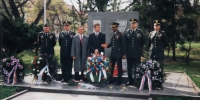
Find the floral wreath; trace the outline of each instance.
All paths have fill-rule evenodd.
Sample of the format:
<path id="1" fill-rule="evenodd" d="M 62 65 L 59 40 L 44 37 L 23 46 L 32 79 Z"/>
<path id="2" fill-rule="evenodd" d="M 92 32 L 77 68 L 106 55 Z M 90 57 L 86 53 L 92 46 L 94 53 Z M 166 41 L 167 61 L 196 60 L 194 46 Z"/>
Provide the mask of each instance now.
<path id="1" fill-rule="evenodd" d="M 18 59 L 13 56 L 9 57 L 11 58 L 4 58 L 2 61 L 2 66 L 3 64 L 2 69 L 2 77 L 4 80 L 5 81 L 8 83 L 11 83 L 11 81 L 13 85 L 14 84 L 18 82 L 23 80 L 24 78 L 24 65 L 22 61 L 23 60 Z"/>
<path id="2" fill-rule="evenodd" d="M 53 56 L 53 55 L 42 54 L 41 53 L 39 57 L 35 56 L 34 55 L 34 60 L 31 61 L 32 65 L 28 67 L 32 69 L 32 73 L 34 74 L 34 78 L 37 82 L 37 84 L 41 84 L 43 82 L 41 81 L 47 82 L 52 81 L 56 81 L 55 78 L 52 77 L 55 76 L 58 70 L 58 58 Z"/>
<path id="3" fill-rule="evenodd" d="M 145 84 L 145 80 L 147 77 L 148 85 L 149 91 L 153 90 L 151 89 L 159 86 L 160 88 L 162 85 L 162 83 L 163 79 L 162 81 L 163 76 L 162 69 L 160 63 L 154 60 L 148 60 L 144 62 L 143 62 L 136 67 L 135 72 L 135 77 L 137 81 L 137 83 L 141 83 L 137 85 L 141 85 L 140 86 L 139 90 L 142 90 L 147 84 Z"/>
<path id="4" fill-rule="evenodd" d="M 110 69 L 112 68 L 111 65 L 111 64 L 108 57 L 104 56 L 103 57 L 103 53 L 96 55 L 95 54 L 90 56 L 91 57 L 88 57 L 85 65 L 86 67 L 86 71 L 85 69 L 84 74 L 87 79 L 88 80 L 93 83 L 102 83 L 106 82 L 106 81 L 111 74 Z"/>

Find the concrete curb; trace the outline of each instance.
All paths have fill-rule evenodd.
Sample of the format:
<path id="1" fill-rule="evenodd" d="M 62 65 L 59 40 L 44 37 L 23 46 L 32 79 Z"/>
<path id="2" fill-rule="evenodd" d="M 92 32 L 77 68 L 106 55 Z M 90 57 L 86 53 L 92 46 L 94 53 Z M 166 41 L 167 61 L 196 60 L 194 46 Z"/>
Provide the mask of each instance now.
<path id="1" fill-rule="evenodd" d="M 192 85 L 194 89 L 198 94 L 199 96 L 200 94 L 200 90 L 198 86 L 194 83 L 188 75 L 184 72 L 184 74 L 187 78 L 187 79 Z"/>
<path id="2" fill-rule="evenodd" d="M 10 100 L 25 93 L 29 91 L 30 90 L 24 90 L 22 91 L 8 97 L 2 100 Z"/>

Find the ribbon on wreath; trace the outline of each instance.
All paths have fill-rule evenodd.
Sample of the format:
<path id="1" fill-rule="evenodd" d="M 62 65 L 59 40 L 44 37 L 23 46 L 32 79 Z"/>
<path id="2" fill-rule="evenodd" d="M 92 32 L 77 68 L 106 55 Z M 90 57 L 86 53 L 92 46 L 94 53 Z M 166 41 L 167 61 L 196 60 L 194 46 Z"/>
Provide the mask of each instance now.
<path id="1" fill-rule="evenodd" d="M 38 79 L 37 84 L 41 84 L 42 82 L 42 75 L 46 69 L 47 72 L 47 75 L 53 80 L 51 81 L 56 81 L 56 79 L 52 77 L 50 73 L 49 74 L 49 69 L 47 64 L 40 72 L 40 73 L 36 75 L 38 75 Z"/>
<path id="2" fill-rule="evenodd" d="M 100 67 L 98 66 L 100 65 L 97 65 L 100 70 L 99 71 L 99 77 L 98 82 L 102 81 L 101 80 L 101 77 L 103 73 L 104 78 L 107 79 L 107 77 L 105 69 L 104 69 Z M 86 72 L 87 73 L 85 74 L 90 73 L 89 75 L 92 82 L 94 82 L 94 77 L 92 73 L 95 69 L 93 68 L 89 70 Z"/>
<path id="3" fill-rule="evenodd" d="M 14 75 L 13 72 L 15 73 L 16 71 L 17 68 L 16 67 L 12 67 L 14 68 L 9 72 L 8 76 L 7 83 L 10 83 L 10 78 L 12 74 L 13 74 L 13 79 L 14 80 L 14 77 L 15 74 Z M 14 82 L 13 80 L 13 84 Z"/>
<path id="4" fill-rule="evenodd" d="M 143 74 L 142 78 L 139 90 L 143 90 L 145 82 L 145 79 L 147 76 L 148 84 L 149 91 L 152 91 L 152 87 L 151 74 L 150 70 L 149 70 L 147 71 L 146 71 L 144 75 Z"/>

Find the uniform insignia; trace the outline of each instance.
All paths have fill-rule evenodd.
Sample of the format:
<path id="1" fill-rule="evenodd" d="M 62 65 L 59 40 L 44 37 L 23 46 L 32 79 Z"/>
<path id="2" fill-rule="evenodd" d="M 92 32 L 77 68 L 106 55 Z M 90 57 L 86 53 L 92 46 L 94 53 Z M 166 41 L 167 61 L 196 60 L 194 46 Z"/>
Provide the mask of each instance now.
<path id="1" fill-rule="evenodd" d="M 119 35 L 116 35 L 116 39 L 120 38 L 119 37 Z"/>
<path id="2" fill-rule="evenodd" d="M 159 34 L 158 37 L 161 38 L 162 36 L 162 34 Z"/>
<path id="3" fill-rule="evenodd" d="M 137 37 L 140 38 L 141 36 L 140 32 L 139 34 L 138 32 Z"/>
<path id="4" fill-rule="evenodd" d="M 51 35 L 48 37 L 51 39 L 54 37 Z"/>
<path id="5" fill-rule="evenodd" d="M 45 37 L 41 36 L 39 37 L 42 39 Z"/>

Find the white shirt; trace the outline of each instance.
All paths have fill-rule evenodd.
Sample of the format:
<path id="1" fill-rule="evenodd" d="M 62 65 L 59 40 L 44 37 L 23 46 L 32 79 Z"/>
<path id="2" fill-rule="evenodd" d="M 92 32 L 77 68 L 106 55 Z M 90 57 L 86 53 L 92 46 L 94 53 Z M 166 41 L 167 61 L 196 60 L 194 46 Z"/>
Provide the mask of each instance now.
<path id="1" fill-rule="evenodd" d="M 98 36 L 99 32 L 95 32 L 95 36 Z"/>
<path id="2" fill-rule="evenodd" d="M 83 40 L 83 34 L 79 34 L 80 41 L 82 38 Z"/>

